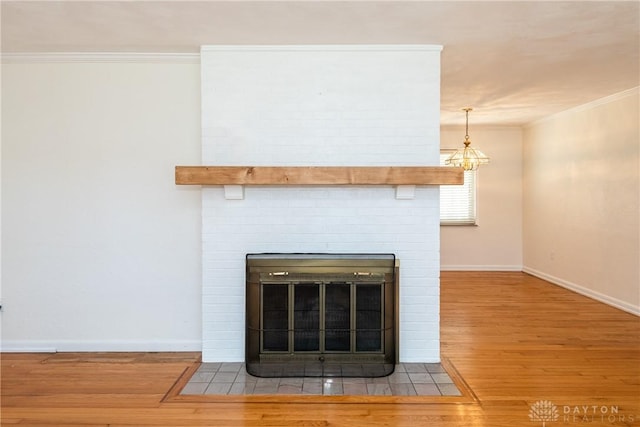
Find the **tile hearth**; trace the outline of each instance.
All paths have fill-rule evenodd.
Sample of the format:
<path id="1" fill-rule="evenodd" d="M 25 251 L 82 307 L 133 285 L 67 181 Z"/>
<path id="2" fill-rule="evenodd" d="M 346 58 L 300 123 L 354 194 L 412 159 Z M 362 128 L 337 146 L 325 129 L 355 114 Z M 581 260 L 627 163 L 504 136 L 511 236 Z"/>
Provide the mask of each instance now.
<path id="1" fill-rule="evenodd" d="M 461 396 L 461 393 L 440 363 L 403 363 L 396 365 L 395 372 L 389 376 L 376 378 L 320 378 L 316 377 L 264 378 L 254 377 L 246 372 L 244 363 L 202 363 L 179 394 L 182 395 L 332 395 L 336 396 L 345 395 L 430 396 Z"/>

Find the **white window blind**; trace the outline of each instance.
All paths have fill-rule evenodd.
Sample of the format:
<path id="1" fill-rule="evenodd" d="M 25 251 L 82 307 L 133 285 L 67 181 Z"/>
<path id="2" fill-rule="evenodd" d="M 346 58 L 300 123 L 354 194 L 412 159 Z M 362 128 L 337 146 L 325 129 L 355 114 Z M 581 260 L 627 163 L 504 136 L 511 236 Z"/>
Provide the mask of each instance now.
<path id="1" fill-rule="evenodd" d="M 476 225 L 476 171 L 464 171 L 464 185 L 440 185 L 440 223 L 443 225 Z M 440 155 L 440 165 L 445 167 L 445 160 L 456 150 L 441 150 Z"/>

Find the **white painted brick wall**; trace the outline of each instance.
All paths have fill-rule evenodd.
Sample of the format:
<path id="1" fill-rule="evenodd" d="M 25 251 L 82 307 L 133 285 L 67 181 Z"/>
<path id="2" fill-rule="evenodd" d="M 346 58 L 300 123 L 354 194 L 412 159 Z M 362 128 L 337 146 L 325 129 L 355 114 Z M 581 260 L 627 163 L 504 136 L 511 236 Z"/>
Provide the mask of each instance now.
<path id="1" fill-rule="evenodd" d="M 440 48 L 431 46 L 227 46 L 203 48 L 201 60 L 202 74 L 202 99 L 203 165 L 437 165 L 439 149 L 439 78 Z M 437 187 L 417 187 L 414 200 L 396 200 L 394 187 L 323 186 L 271 187 L 246 187 L 244 200 L 225 200 L 222 187 L 206 187 L 202 192 L 203 274 L 203 361 L 242 361 L 244 357 L 244 264 L 245 254 L 264 252 L 394 253 L 400 260 L 400 357 L 403 362 L 439 362 L 439 191 Z"/>

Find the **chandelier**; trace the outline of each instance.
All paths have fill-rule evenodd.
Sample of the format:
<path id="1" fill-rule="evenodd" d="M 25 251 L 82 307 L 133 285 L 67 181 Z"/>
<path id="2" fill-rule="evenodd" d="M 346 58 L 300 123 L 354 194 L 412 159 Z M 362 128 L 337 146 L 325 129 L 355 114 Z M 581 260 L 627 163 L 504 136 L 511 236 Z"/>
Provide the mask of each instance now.
<path id="1" fill-rule="evenodd" d="M 475 149 L 470 146 L 471 142 L 469 138 L 468 125 L 468 121 L 469 111 L 472 111 L 472 108 L 465 108 L 462 110 L 466 112 L 466 127 L 464 144 L 464 148 L 456 150 L 450 157 L 445 160 L 445 164 L 457 167 L 462 167 L 465 171 L 478 169 L 480 165 L 489 163 L 489 158 L 479 150 Z"/>

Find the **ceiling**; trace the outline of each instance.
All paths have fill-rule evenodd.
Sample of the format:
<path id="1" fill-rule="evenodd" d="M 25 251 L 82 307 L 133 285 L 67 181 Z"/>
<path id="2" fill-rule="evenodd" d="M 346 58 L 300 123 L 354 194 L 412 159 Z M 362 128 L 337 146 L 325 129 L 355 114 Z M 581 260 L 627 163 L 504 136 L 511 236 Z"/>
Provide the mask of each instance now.
<path id="1" fill-rule="evenodd" d="M 472 106 L 471 124 L 521 125 L 640 85 L 640 2 L 636 1 L 391 1 L 99 1 L 2 1 L 1 5 L 1 41 L 3 54 L 22 52 L 142 52 L 198 53 L 200 45 L 215 44 L 440 44 L 444 46 L 442 54 L 441 120 L 443 125 L 464 124 L 463 107 Z"/>

